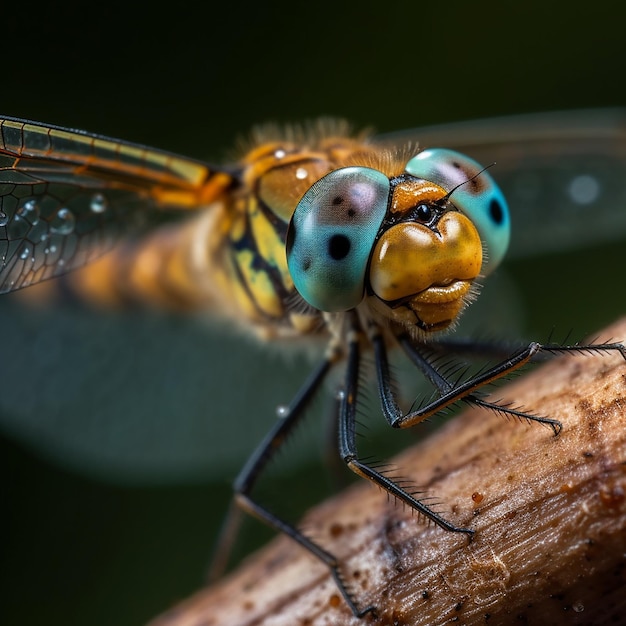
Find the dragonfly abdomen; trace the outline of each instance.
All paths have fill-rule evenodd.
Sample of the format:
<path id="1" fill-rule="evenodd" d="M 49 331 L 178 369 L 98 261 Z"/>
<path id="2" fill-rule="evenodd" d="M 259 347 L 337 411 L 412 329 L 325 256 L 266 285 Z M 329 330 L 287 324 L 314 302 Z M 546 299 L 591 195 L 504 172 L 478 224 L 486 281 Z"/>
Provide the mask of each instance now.
<path id="1" fill-rule="evenodd" d="M 122 243 L 96 261 L 64 277 L 72 292 L 82 299 L 101 305 L 120 307 L 135 304 L 178 311 L 195 311 L 221 315 L 264 337 L 304 335 L 321 328 L 320 312 L 295 306 L 294 287 L 286 265 L 284 246 L 286 226 L 263 210 L 256 195 L 244 189 L 233 198 L 217 202 L 185 221 L 166 224 L 148 234 Z"/>

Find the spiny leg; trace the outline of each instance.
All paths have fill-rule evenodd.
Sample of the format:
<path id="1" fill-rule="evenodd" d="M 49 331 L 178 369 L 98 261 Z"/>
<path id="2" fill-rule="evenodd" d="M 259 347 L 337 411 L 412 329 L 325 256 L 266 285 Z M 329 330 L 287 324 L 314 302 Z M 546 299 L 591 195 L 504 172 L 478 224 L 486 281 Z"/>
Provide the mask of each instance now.
<path id="1" fill-rule="evenodd" d="M 428 344 L 429 351 L 434 355 L 451 355 L 459 357 L 466 357 L 471 359 L 480 358 L 487 358 L 497 360 L 504 360 L 512 353 L 526 345 L 524 341 L 486 340 L 480 339 L 476 340 L 470 337 L 458 337 L 454 335 L 443 337 L 434 342 Z M 400 335 L 404 338 L 411 343 L 411 338 L 407 335 Z"/>
<path id="2" fill-rule="evenodd" d="M 467 390 L 463 393 L 462 385 L 455 385 L 439 372 L 427 356 L 404 335 L 398 339 L 401 345 L 411 360 L 438 391 L 440 395 L 439 399 L 414 412 L 418 419 L 405 425 L 401 421 L 405 416 L 401 409 L 394 403 L 396 410 L 395 414 L 389 413 L 387 418 L 391 425 L 402 428 L 410 427 L 426 418 L 458 401 L 463 401 L 469 404 L 488 409 L 505 416 L 512 417 L 522 420 L 533 421 L 550 427 L 557 436 L 562 429 L 562 425 L 558 420 L 529 413 L 505 404 L 501 404 L 490 402 Z M 385 371 L 387 359 L 384 343 L 376 339 L 377 363 L 380 367 L 379 372 L 379 382 L 381 389 L 381 394 L 387 395 L 392 392 L 385 383 L 386 377 Z M 472 378 L 466 383 L 470 390 L 478 391 L 480 387 L 493 381 L 489 377 L 490 369 L 482 374 L 489 379 L 475 387 L 471 384 Z M 525 363 L 520 363 L 507 372 L 513 371 Z M 443 399 L 448 399 L 443 406 L 437 404 Z M 524 348 L 518 348 L 516 354 L 524 352 Z M 535 352 L 528 360 L 532 361 Z M 386 401 L 391 404 L 390 400 Z"/>
<path id="3" fill-rule="evenodd" d="M 507 359 L 510 355 L 528 345 L 521 341 L 491 340 L 477 340 L 465 337 L 447 336 L 428 344 L 428 350 L 436 354 L 474 357 L 485 357 L 503 360 Z M 618 342 L 591 343 L 585 344 L 579 342 L 568 344 L 566 339 L 562 342 L 555 342 L 550 339 L 545 343 L 541 343 L 541 350 L 532 356 L 530 363 L 536 363 L 545 362 L 560 352 L 575 352 L 584 353 L 585 351 L 608 352 L 618 351 L 626 358 L 626 349 L 622 343 Z M 407 334 L 399 335 L 400 340 L 407 341 L 411 346 L 415 345 Z"/>
<path id="4" fill-rule="evenodd" d="M 535 415 L 507 406 L 488 402 L 476 395 L 480 388 L 497 380 L 517 370 L 524 365 L 537 359 L 542 354 L 552 355 L 567 352 L 586 353 L 619 352 L 626 360 L 626 347 L 620 343 L 579 344 L 569 345 L 531 343 L 518 349 L 501 362 L 461 383 L 453 384 L 441 375 L 425 355 L 429 347 L 416 345 L 407 334 L 398 335 L 398 341 L 408 356 L 438 390 L 440 395 L 437 399 L 418 409 L 405 414 L 398 405 L 389 382 L 389 369 L 384 340 L 379 330 L 374 324 L 368 330 L 375 352 L 375 358 L 383 411 L 388 422 L 395 428 L 408 428 L 461 400 L 518 418 L 537 422 L 551 427 L 555 434 L 559 433 L 562 427 L 558 420 Z"/>
<path id="5" fill-rule="evenodd" d="M 357 331 L 352 331 L 348 338 L 348 358 L 346 370 L 346 377 L 341 400 L 339 428 L 339 443 L 341 456 L 350 469 L 358 475 L 371 481 L 414 510 L 447 531 L 463 533 L 472 538 L 474 530 L 458 527 L 444 519 L 421 501 L 404 489 L 394 480 L 378 471 L 369 465 L 359 460 L 356 442 L 356 405 L 360 359 L 359 340 L 359 335 Z"/>
<path id="6" fill-rule="evenodd" d="M 357 607 L 342 578 L 337 559 L 330 553 L 304 535 L 292 525 L 283 520 L 251 497 L 250 493 L 264 469 L 289 434 L 300 421 L 306 409 L 332 366 L 338 359 L 340 355 L 339 351 L 331 346 L 324 360 L 312 374 L 288 407 L 282 409 L 279 420 L 250 457 L 234 483 L 234 506 L 231 505 L 218 541 L 210 573 L 214 579 L 225 570 L 236 535 L 237 528 L 233 528 L 233 524 L 239 525 L 240 511 L 245 511 L 274 529 L 287 535 L 328 566 L 340 592 L 354 615 L 360 617 L 373 610 L 373 606 L 361 610 Z"/>
<path id="7" fill-rule="evenodd" d="M 226 570 L 230 554 L 236 539 L 241 521 L 242 508 L 239 502 L 240 496 L 245 498 L 252 489 L 264 469 L 287 436 L 297 425 L 304 414 L 307 405 L 326 375 L 332 363 L 330 359 L 325 359 L 311 375 L 288 407 L 281 407 L 278 411 L 280 418 L 253 452 L 240 472 L 234 484 L 235 495 L 223 523 L 215 548 L 209 573 L 209 580 L 215 580 Z"/>

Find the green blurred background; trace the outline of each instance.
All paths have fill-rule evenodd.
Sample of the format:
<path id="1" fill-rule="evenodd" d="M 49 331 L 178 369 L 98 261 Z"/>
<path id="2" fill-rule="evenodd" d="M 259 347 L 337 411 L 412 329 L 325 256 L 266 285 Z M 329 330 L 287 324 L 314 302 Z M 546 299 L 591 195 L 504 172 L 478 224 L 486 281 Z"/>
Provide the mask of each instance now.
<path id="1" fill-rule="evenodd" d="M 336 115 L 382 131 L 512 113 L 625 104 L 626 47 L 621 6 L 618 2 L 477 2 L 414 3 L 392 1 L 381 3 L 283 3 L 166 5 L 167 10 L 127 3 L 123 9 L 101 4 L 59 4 L 2 11 L 2 113 L 88 130 L 219 161 L 254 123 Z M 199 587 L 235 472 L 255 440 L 270 426 L 275 405 L 294 394 L 308 361 L 297 354 L 286 363 L 278 353 L 204 327 L 203 321 L 147 314 L 112 315 L 61 306 L 49 311 L 30 310 L 8 295 L 0 304 L 0 323 L 4 330 L 0 355 L 0 448 L 3 544 L 0 548 L 0 620 L 3 624 L 140 625 Z M 524 318 L 499 320 L 525 335 L 545 338 L 551 329 L 589 334 L 617 318 L 626 308 L 626 294 L 614 278 L 623 270 L 623 241 L 586 250 L 509 263 L 508 274 L 526 311 Z M 285 501 L 296 513 L 319 497 L 314 454 L 298 465 L 288 458 L 261 490 L 268 499 Z M 258 542 L 258 527 L 249 525 L 248 540 Z M 186 454 L 185 445 L 191 439 L 196 446 Z"/>

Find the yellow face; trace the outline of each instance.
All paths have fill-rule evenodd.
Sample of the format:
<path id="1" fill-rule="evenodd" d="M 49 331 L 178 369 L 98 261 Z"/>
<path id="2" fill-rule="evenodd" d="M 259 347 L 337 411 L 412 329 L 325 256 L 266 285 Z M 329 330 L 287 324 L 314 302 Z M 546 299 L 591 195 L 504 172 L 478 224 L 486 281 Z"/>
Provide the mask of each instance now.
<path id="1" fill-rule="evenodd" d="M 413 325 L 427 332 L 443 330 L 455 321 L 467 300 L 473 283 L 480 273 L 483 258 L 481 239 L 472 222 L 457 210 L 447 210 L 439 217 L 432 208 L 445 199 L 447 192 L 436 184 L 421 180 L 410 179 L 398 184 L 394 189 L 390 211 L 392 225 L 382 233 L 375 246 L 369 271 L 369 279 L 372 292 L 382 302 L 373 304 L 374 308 L 396 322 Z"/>

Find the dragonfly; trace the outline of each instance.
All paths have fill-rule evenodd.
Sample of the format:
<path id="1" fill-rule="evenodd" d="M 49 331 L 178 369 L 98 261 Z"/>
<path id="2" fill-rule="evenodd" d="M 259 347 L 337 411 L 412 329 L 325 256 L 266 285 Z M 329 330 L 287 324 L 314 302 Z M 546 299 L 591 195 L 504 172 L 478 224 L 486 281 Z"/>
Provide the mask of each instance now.
<path id="1" fill-rule="evenodd" d="M 625 229 L 603 210 L 608 192 L 619 198 L 624 161 L 619 110 L 599 114 L 576 113 L 509 120 L 376 136 L 353 132 L 346 123 L 328 120 L 283 129 L 269 125 L 256 131 L 240 158 L 229 165 L 216 165 L 104 136 L 8 117 L 0 118 L 0 293 L 7 293 L 62 277 L 64 288 L 91 302 L 121 305 L 137 303 L 180 311 L 208 311 L 231 320 L 269 344 L 311 338 L 327 343 L 324 356 L 289 405 L 279 407 L 279 418 L 236 478 L 233 511 L 245 511 L 296 541 L 329 569 L 347 605 L 357 617 L 375 609 L 359 605 L 336 557 L 254 498 L 254 488 L 278 446 L 298 424 L 332 370 L 343 368 L 336 403 L 339 456 L 354 473 L 378 486 L 444 530 L 471 537 L 473 530 L 454 524 L 360 456 L 355 435 L 363 355 L 373 353 L 381 413 L 392 428 L 408 428 L 461 402 L 550 427 L 557 435 L 563 426 L 557 420 L 490 400 L 481 390 L 544 354 L 568 352 L 618 352 L 626 358 L 622 343 L 528 344 L 518 347 L 492 367 L 465 379 L 449 378 L 438 365 L 438 355 L 476 351 L 501 353 L 503 347 L 455 341 L 453 331 L 464 310 L 478 297 L 481 282 L 488 279 L 508 253 L 511 225 L 508 202 L 520 205 L 535 248 L 553 247 L 564 224 L 583 240 L 599 230 L 604 238 Z M 400 349 L 436 390 L 435 398 L 404 412 L 390 375 L 389 352 Z M 231 531 L 215 561 L 222 564 L 234 535 Z"/>

